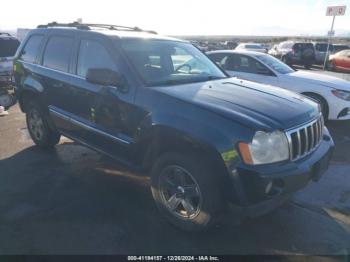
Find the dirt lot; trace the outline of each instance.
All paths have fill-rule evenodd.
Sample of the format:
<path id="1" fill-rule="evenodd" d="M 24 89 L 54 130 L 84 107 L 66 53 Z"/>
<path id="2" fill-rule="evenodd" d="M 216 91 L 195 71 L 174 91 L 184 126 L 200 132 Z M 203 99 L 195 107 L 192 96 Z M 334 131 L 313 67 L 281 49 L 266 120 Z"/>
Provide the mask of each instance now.
<path id="1" fill-rule="evenodd" d="M 65 139 L 51 152 L 44 152 L 35 147 L 29 138 L 25 125 L 24 116 L 15 105 L 8 116 L 0 118 L 0 254 L 201 254 L 336 254 L 345 255 L 350 254 L 350 122 L 328 123 L 337 146 L 329 170 L 317 184 L 312 182 L 302 191 L 297 193 L 292 201 L 270 214 L 263 217 L 247 221 L 238 226 L 234 221 L 230 224 L 216 228 L 204 234 L 188 234 L 180 231 L 170 225 L 160 217 L 152 199 L 149 187 L 149 180 L 127 171 L 110 159 Z"/>

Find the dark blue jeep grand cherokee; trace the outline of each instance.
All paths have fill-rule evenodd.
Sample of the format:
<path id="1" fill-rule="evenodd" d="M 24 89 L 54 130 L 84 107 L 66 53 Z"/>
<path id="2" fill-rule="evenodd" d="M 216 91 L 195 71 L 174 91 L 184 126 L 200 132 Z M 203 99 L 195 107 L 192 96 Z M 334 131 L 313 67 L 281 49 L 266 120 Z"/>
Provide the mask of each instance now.
<path id="1" fill-rule="evenodd" d="M 304 187 L 311 180 L 317 180 L 327 167 L 334 144 L 324 124 L 318 105 L 304 96 L 281 89 L 227 77 L 225 73 L 190 43 L 134 28 L 106 25 L 52 23 L 31 31 L 21 45 L 16 55 L 14 66 L 17 96 L 22 110 L 26 115 L 28 129 L 35 144 L 43 148 L 53 147 L 63 135 L 100 152 L 104 153 L 132 168 L 145 171 L 150 174 L 153 197 L 160 211 L 170 222 L 185 230 L 199 230 L 204 229 L 216 222 L 220 215 L 233 208 L 242 216 L 261 215 L 283 203 L 292 193 Z"/>

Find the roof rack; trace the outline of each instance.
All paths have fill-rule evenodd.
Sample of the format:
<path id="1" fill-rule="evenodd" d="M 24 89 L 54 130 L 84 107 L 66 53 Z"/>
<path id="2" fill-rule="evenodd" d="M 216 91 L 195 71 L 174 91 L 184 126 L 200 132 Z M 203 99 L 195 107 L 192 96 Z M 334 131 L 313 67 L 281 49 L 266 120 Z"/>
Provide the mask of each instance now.
<path id="1" fill-rule="evenodd" d="M 62 23 L 52 22 L 45 25 L 38 25 L 37 28 L 41 28 L 58 27 L 74 27 L 78 29 L 89 30 L 91 29 L 87 26 L 83 24 L 77 23 L 79 22 L 67 23 Z"/>
<path id="2" fill-rule="evenodd" d="M 148 33 L 157 34 L 155 31 L 149 30 L 143 30 L 138 27 L 130 27 L 117 25 L 105 24 L 89 24 L 76 22 L 70 23 L 62 23 L 52 22 L 45 25 L 40 25 L 36 27 L 39 28 L 59 27 L 73 27 L 78 29 L 87 30 L 91 30 L 92 27 L 98 28 L 109 29 L 107 30 L 127 31 L 146 32 Z"/>
<path id="3" fill-rule="evenodd" d="M 4 32 L 0 32 L 0 35 L 6 35 L 11 37 L 12 35 L 10 33 Z"/>

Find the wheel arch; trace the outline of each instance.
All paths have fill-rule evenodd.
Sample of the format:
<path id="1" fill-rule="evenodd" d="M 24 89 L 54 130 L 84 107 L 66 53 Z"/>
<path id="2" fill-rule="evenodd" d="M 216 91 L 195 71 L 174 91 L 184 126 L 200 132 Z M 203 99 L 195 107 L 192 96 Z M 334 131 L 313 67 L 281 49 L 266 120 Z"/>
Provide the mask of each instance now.
<path id="1" fill-rule="evenodd" d="M 153 127 L 152 135 L 142 162 L 143 169 L 149 171 L 160 155 L 171 152 L 178 153 L 197 155 L 202 162 L 210 168 L 213 175 L 218 176 L 219 185 L 226 199 L 232 199 L 235 201 L 236 197 L 233 191 L 232 182 L 229 175 L 227 167 L 219 151 L 214 146 L 183 132 L 167 127 L 157 126 L 159 127 Z"/>
<path id="2" fill-rule="evenodd" d="M 27 112 L 29 102 L 34 100 L 37 102 L 39 102 L 40 101 L 39 94 L 40 96 L 39 92 L 34 89 L 31 89 L 27 88 L 23 90 L 22 90 L 20 94 L 19 96 L 18 94 L 18 100 L 20 107 L 21 111 L 25 113 Z"/>
<path id="3" fill-rule="evenodd" d="M 27 113 L 30 102 L 32 102 L 36 103 L 43 109 L 43 113 L 44 113 L 48 124 L 51 129 L 57 131 L 57 129 L 49 113 L 48 108 L 44 106 L 45 104 L 42 100 L 42 93 L 33 88 L 26 88 L 22 90 L 21 91 L 17 97 L 20 108 L 23 113 Z"/>
<path id="4" fill-rule="evenodd" d="M 326 119 L 328 119 L 329 113 L 329 106 L 328 102 L 321 94 L 310 91 L 306 91 L 308 92 L 302 92 L 301 94 L 308 97 L 312 99 L 313 97 L 319 99 L 323 102 L 326 107 L 326 115 L 323 117 Z"/>

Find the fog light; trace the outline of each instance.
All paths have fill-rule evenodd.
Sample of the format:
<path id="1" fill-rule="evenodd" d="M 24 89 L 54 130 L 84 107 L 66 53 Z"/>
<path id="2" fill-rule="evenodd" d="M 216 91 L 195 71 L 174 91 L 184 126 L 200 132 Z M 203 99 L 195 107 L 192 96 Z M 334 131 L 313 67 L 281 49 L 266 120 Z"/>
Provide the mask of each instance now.
<path id="1" fill-rule="evenodd" d="M 269 194 L 272 188 L 273 183 L 271 182 L 270 182 L 266 185 L 265 189 L 265 193 L 268 194 Z"/>

